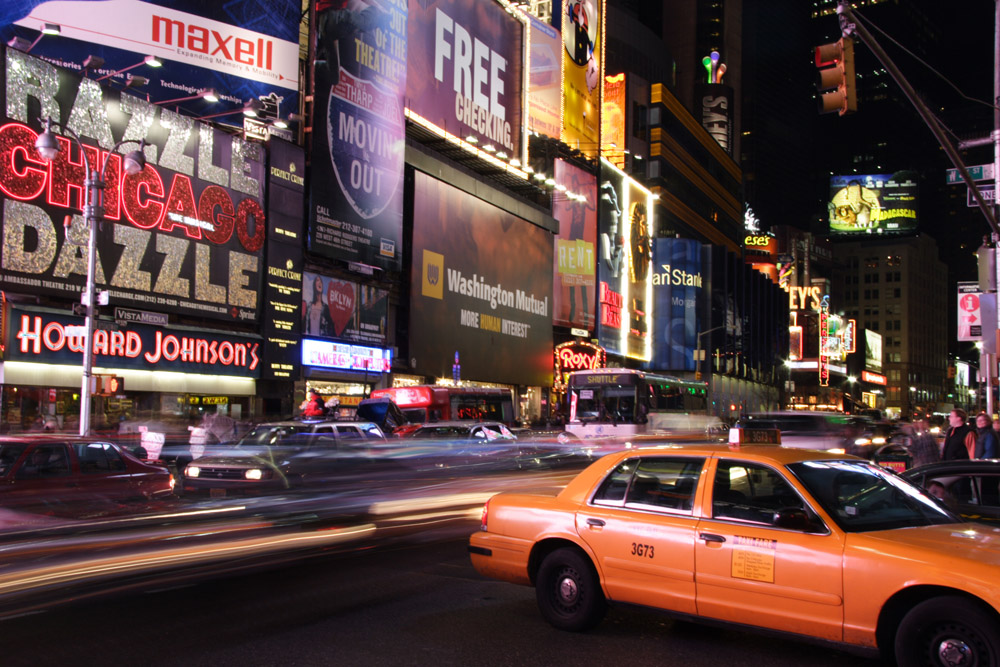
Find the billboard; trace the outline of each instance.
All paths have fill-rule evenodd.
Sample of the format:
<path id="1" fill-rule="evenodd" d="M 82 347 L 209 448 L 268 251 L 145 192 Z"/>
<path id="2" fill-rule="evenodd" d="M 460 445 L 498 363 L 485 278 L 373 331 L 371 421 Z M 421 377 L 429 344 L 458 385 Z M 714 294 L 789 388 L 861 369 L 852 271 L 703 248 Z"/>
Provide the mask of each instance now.
<path id="1" fill-rule="evenodd" d="M 831 234 L 848 235 L 870 235 L 916 233 L 918 224 L 918 193 L 917 176 L 915 172 L 900 171 L 893 174 L 831 176 L 830 199 L 828 203 L 829 227 Z"/>
<path id="2" fill-rule="evenodd" d="M 388 313 L 388 292 L 378 288 L 338 279 L 307 271 L 303 274 L 302 331 L 304 336 L 339 339 L 381 345 L 385 345 Z"/>
<path id="3" fill-rule="evenodd" d="M 92 79 L 128 69 L 109 78 L 106 82 L 124 85 L 131 74 L 149 79 L 140 89 L 152 103 L 192 96 L 202 89 L 214 89 L 220 101 L 215 104 L 193 99 L 184 105 L 202 115 L 240 108 L 249 99 L 259 99 L 274 117 L 299 111 L 298 37 L 301 8 L 299 0 L 261 0 L 215 3 L 196 0 L 60 0 L 4 3 L 0 11 L 0 31 L 5 41 L 13 34 L 34 41 L 43 22 L 60 25 L 60 35 L 43 37 L 30 53 L 78 72 L 90 55 L 101 57 L 105 64 L 88 71 Z M 158 68 L 143 64 L 146 56 L 152 55 L 164 63 Z M 226 118 L 242 123 L 242 115 L 236 113 Z"/>
<path id="4" fill-rule="evenodd" d="M 120 152 L 110 153 L 105 174 L 104 223 L 96 232 L 96 287 L 109 292 L 110 303 L 229 321 L 257 322 L 263 267 L 263 249 L 267 225 L 263 201 L 264 168 L 262 147 L 132 96 L 115 92 L 16 50 L 7 49 L 3 69 L 6 95 L 0 116 L 0 160 L 11 168 L 0 170 L 3 245 L 0 260 L 0 288 L 78 299 L 86 281 L 89 231 L 80 212 L 83 205 L 84 160 L 73 141 L 59 135 L 60 152 L 51 163 L 41 159 L 34 146 L 45 116 L 81 135 L 90 165 L 99 165 L 117 141 L 128 140 L 126 152 L 146 140 L 146 168 L 136 176 L 125 173 Z"/>
<path id="5" fill-rule="evenodd" d="M 553 197 L 553 215 L 559 222 L 559 229 L 554 256 L 553 321 L 556 325 L 594 330 L 596 321 L 594 310 L 596 295 L 597 186 L 595 176 L 560 159 L 555 159 L 554 176 L 556 184 L 566 187 L 565 193 Z M 567 191 L 583 197 L 571 198 L 566 196 Z"/>
<path id="6" fill-rule="evenodd" d="M 562 141 L 592 157 L 597 155 L 600 141 L 601 83 L 603 79 L 603 23 L 604 15 L 603 0 L 572 0 L 565 3 L 562 17 L 563 57 L 563 114 Z"/>
<path id="7" fill-rule="evenodd" d="M 440 377 L 451 377 L 456 355 L 460 358 L 462 377 L 531 386 L 551 386 L 553 376 L 552 347 L 553 234 L 526 221 L 421 172 L 415 172 L 413 258 L 409 356 L 415 373 Z"/>
<path id="8" fill-rule="evenodd" d="M 878 372 L 882 372 L 883 362 L 883 354 L 882 335 L 866 328 L 865 333 L 865 368 Z"/>
<path id="9" fill-rule="evenodd" d="M 530 94 L 528 102 L 528 130 L 553 138 L 559 138 L 562 123 L 561 114 L 562 72 L 562 49 L 559 31 L 533 16 L 529 16 L 530 28 L 529 81 Z"/>
<path id="10" fill-rule="evenodd" d="M 408 34 L 409 43 L 419 46 L 408 53 L 408 73 L 406 87 L 406 107 L 432 124 L 480 146 L 485 150 L 490 146 L 509 157 L 524 159 L 524 146 L 525 48 L 527 25 L 523 14 L 511 12 L 493 0 L 410 0 Z"/>
<path id="11" fill-rule="evenodd" d="M 600 164 L 598 243 L 598 322 L 599 342 L 608 352 L 649 362 L 652 352 L 649 324 L 653 315 L 652 280 L 652 217 L 654 209 L 652 193 L 602 158 Z"/>
<path id="12" fill-rule="evenodd" d="M 606 76 L 604 82 L 604 94 L 601 118 L 602 130 L 602 154 L 620 169 L 624 169 L 624 159 L 626 144 L 626 80 L 624 72 L 613 76 Z"/>
<path id="13" fill-rule="evenodd" d="M 716 141 L 727 154 L 732 156 L 733 150 L 733 104 L 734 92 L 732 87 L 719 83 L 698 83 L 695 92 L 701 111 L 701 125 Z"/>
<path id="14" fill-rule="evenodd" d="M 698 304 L 703 288 L 703 273 L 701 256 L 702 244 L 696 240 L 672 238 L 657 238 L 653 240 L 652 284 L 655 319 L 652 364 L 655 369 L 682 371 L 696 371 L 693 351 L 697 349 L 699 328 L 698 313 Z"/>
<path id="15" fill-rule="evenodd" d="M 315 91 L 308 243 L 310 251 L 323 256 L 389 270 L 400 270 L 401 260 L 403 189 L 402 183 L 405 143 L 404 95 L 406 87 L 406 3 L 393 3 L 385 10 L 367 4 L 360 10 L 331 8 L 337 3 L 322 3 L 328 8 L 316 12 L 314 85 Z"/>

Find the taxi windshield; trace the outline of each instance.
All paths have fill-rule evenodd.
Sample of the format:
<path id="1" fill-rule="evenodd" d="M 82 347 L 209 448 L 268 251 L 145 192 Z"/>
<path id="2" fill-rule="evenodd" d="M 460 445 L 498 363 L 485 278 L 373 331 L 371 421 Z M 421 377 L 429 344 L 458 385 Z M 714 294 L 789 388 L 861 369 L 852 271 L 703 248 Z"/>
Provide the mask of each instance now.
<path id="1" fill-rule="evenodd" d="M 789 465 L 789 469 L 841 528 L 848 532 L 861 532 L 961 522 L 962 518 L 954 514 L 919 488 L 878 466 L 859 461 L 805 461 Z"/>

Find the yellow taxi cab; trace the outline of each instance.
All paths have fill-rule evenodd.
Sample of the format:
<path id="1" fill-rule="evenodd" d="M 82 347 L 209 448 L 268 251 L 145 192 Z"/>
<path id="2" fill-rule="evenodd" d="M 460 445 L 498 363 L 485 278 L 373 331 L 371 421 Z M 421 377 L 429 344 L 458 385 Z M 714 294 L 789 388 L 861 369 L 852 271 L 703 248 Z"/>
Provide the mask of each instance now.
<path id="1" fill-rule="evenodd" d="M 606 455 L 585 469 L 556 496 L 503 493 L 492 497 L 484 507 L 481 528 L 470 537 L 469 549 L 473 567 L 483 576 L 535 587 L 539 611 L 548 622 L 563 630 L 584 631 L 600 622 L 609 603 L 653 607 L 690 620 L 706 619 L 782 632 L 880 654 L 902 665 L 1000 665 L 1000 529 L 965 522 L 932 496 L 880 466 L 844 454 L 744 443 L 762 433 L 735 428 L 729 445 L 643 447 Z"/>

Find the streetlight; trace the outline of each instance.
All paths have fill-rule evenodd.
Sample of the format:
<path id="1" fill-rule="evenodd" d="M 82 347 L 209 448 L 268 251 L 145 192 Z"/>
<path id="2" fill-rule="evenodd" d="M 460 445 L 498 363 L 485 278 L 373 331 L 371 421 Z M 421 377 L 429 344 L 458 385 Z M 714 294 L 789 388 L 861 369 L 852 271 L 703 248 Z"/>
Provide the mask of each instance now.
<path id="1" fill-rule="evenodd" d="M 909 389 L 910 395 L 909 393 L 910 399 L 910 413 L 911 419 L 914 415 L 915 409 L 915 395 L 917 388 L 914 386 L 910 386 Z"/>
<path id="2" fill-rule="evenodd" d="M 121 146 L 127 143 L 137 143 L 133 140 L 125 140 L 117 143 L 106 153 L 99 170 L 91 170 L 87 153 L 78 135 L 69 127 L 54 122 L 48 117 L 45 121 L 45 131 L 38 135 L 35 146 L 41 157 L 47 161 L 53 161 L 61 150 L 57 137 L 52 131 L 53 126 L 59 127 L 70 136 L 82 155 L 87 176 L 84 181 L 84 199 L 83 212 L 85 221 L 89 226 L 86 285 L 84 295 L 86 310 L 86 319 L 80 403 L 80 436 L 88 436 L 90 429 L 91 385 L 94 347 L 93 343 L 95 311 L 96 239 L 97 227 L 103 219 L 103 192 L 105 188 L 105 172 L 111 155 Z M 123 157 L 123 168 L 128 175 L 139 174 L 145 167 L 145 140 L 141 140 L 138 148 Z"/>

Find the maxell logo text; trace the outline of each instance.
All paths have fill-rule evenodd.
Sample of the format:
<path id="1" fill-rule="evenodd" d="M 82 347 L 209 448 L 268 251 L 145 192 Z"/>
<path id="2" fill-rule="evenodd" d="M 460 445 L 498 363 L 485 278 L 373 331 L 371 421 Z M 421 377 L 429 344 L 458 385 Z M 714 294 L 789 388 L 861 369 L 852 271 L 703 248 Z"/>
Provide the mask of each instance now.
<path id="1" fill-rule="evenodd" d="M 258 38 L 256 42 L 231 35 L 222 35 L 217 31 L 160 16 L 153 14 L 151 41 L 169 46 L 176 46 L 178 50 L 188 50 L 212 56 L 221 56 L 227 60 L 272 71 L 274 41 Z"/>

